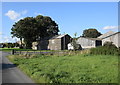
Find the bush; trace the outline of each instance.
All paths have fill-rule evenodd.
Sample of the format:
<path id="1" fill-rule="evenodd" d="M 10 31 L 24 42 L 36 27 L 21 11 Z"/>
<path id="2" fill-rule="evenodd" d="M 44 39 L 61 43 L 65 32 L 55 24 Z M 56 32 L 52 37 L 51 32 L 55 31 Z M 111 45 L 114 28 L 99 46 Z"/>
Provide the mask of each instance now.
<path id="1" fill-rule="evenodd" d="M 118 55 L 116 56 L 120 55 L 120 49 L 115 46 L 112 42 L 106 42 L 104 45 L 96 48 L 91 48 L 90 50 L 90 54 L 94 54 L 99 55 L 97 54 L 106 55 Z"/>
<path id="2" fill-rule="evenodd" d="M 75 51 L 76 50 L 82 50 L 82 48 L 80 44 L 77 44 L 75 39 L 73 39 L 71 43 Z"/>
<path id="3" fill-rule="evenodd" d="M 118 48 L 112 43 L 114 42 L 105 42 L 103 46 L 104 46 L 108 48 L 116 48 L 114 49 Z"/>

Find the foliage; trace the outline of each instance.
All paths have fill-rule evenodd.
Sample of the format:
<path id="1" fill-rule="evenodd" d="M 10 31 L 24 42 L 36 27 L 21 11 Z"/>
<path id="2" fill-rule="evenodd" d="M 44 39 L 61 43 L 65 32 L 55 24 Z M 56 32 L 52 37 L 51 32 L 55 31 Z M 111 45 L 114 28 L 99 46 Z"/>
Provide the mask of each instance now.
<path id="1" fill-rule="evenodd" d="M 13 43 L 14 47 L 19 47 L 20 45 L 16 42 L 17 43 Z"/>
<path id="2" fill-rule="evenodd" d="M 78 32 L 74 33 L 74 37 L 76 38 L 77 34 L 77 33 Z"/>
<path id="3" fill-rule="evenodd" d="M 90 52 L 92 54 L 96 54 L 96 55 L 100 54 L 105 55 L 120 55 L 120 49 L 119 49 L 111 42 L 106 42 L 104 45 L 96 48 L 92 48 Z"/>
<path id="4" fill-rule="evenodd" d="M 74 50 L 82 50 L 82 49 L 81 45 L 76 43 L 76 39 L 74 38 L 71 43 L 72 47 L 73 45 Z"/>
<path id="5" fill-rule="evenodd" d="M 89 28 L 91 29 L 85 29 L 83 32 L 82 37 L 95 38 L 96 38 L 102 34 L 95 29 Z"/>
<path id="6" fill-rule="evenodd" d="M 13 48 L 14 46 L 14 44 L 12 43 L 4 43 L 4 46 L 9 48 Z"/>
<path id="7" fill-rule="evenodd" d="M 106 41 L 103 46 L 104 46 L 108 48 L 112 48 L 116 49 L 117 48 L 116 45 L 113 44 L 113 42 L 108 42 Z"/>
<path id="8" fill-rule="evenodd" d="M 73 46 L 73 50 L 76 50 L 74 51 L 78 50 L 82 50 L 82 48 L 80 44 L 77 44 L 76 39 L 77 41 L 76 35 L 77 37 L 77 33 L 78 32 L 74 33 L 74 38 L 72 40 L 71 45 Z"/>
<path id="9" fill-rule="evenodd" d="M 11 61 L 18 65 L 19 68 L 21 69 L 34 80 L 38 83 L 118 83 L 118 60 L 117 56 L 103 55 L 94 55 L 84 54 L 82 55 L 64 56 L 59 57 L 55 56 L 35 55 L 38 57 L 27 58 L 27 59 L 22 57 L 22 55 L 16 55 L 8 56 Z"/>
<path id="10" fill-rule="evenodd" d="M 27 17 L 23 19 L 20 20 L 14 24 L 11 30 L 13 31 L 11 33 L 13 36 L 14 37 L 20 38 L 21 42 L 23 38 L 26 45 L 26 48 L 29 49 L 31 49 L 32 45 L 32 41 L 33 42 L 40 38 L 40 39 L 48 36 L 52 36 L 58 34 L 59 31 L 58 26 L 51 18 L 46 16 L 39 15 L 35 17 Z"/>
<path id="11" fill-rule="evenodd" d="M 19 47 L 19 44 L 17 43 L 2 43 L 4 49 L 6 46 L 8 48 Z"/>
<path id="12" fill-rule="evenodd" d="M 32 17 L 27 17 L 25 18 L 20 20 L 16 23 L 14 24 L 11 30 L 12 30 L 11 35 L 12 33 L 13 37 L 24 38 L 25 44 L 26 42 L 26 47 L 30 48 L 32 45 L 31 45 L 33 41 L 35 41 L 37 31 L 36 24 L 37 24 L 34 18 Z"/>
<path id="13" fill-rule="evenodd" d="M 42 38 L 50 36 L 58 35 L 59 30 L 58 27 L 57 23 L 50 18 L 51 17 L 39 15 L 35 17 L 35 21 L 36 20 L 38 24 L 37 23 L 38 31 L 38 37 Z"/>

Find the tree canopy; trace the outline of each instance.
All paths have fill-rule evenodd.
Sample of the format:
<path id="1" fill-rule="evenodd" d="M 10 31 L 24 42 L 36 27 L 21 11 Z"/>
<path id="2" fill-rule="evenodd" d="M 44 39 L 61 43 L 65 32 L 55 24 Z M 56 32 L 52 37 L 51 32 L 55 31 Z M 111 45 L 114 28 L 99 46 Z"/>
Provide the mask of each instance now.
<path id="1" fill-rule="evenodd" d="M 85 29 L 83 32 L 82 37 L 95 38 L 96 38 L 102 34 L 95 29 L 91 28 L 89 29 Z"/>
<path id="2" fill-rule="evenodd" d="M 58 27 L 58 26 L 55 21 L 53 21 L 50 17 L 46 16 L 39 15 L 35 17 L 27 17 L 23 19 L 20 20 L 13 25 L 11 31 L 12 29 L 11 35 L 12 33 L 13 37 L 16 37 L 21 39 L 22 40 L 23 38 L 26 45 L 27 46 L 25 47 L 30 49 L 32 46 L 32 42 L 36 41 L 37 39 L 41 39 L 45 37 L 51 36 L 58 35 L 59 30 Z"/>

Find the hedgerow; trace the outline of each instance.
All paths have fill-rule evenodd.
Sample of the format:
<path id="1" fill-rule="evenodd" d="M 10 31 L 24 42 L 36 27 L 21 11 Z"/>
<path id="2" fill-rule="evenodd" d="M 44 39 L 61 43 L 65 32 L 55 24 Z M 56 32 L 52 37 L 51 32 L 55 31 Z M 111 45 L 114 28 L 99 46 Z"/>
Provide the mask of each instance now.
<path id="1" fill-rule="evenodd" d="M 92 54 L 99 55 L 97 54 L 106 55 L 115 55 L 119 56 L 120 54 L 120 48 L 118 48 L 111 42 L 107 42 L 102 46 L 100 46 L 96 48 L 91 48 L 90 50 L 90 54 Z"/>

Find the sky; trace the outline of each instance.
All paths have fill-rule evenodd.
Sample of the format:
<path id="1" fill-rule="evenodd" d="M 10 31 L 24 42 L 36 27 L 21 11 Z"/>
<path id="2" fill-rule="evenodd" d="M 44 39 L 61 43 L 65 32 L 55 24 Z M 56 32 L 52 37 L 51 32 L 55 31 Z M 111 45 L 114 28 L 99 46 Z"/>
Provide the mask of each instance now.
<path id="1" fill-rule="evenodd" d="M 82 35 L 84 29 L 94 28 L 96 29 L 103 34 L 109 31 L 113 31 L 117 32 L 118 30 L 118 3 L 116 2 L 2 2 L 2 32 L 0 29 L 0 36 L 3 36 L 1 37 L 0 38 L 0 43 L 3 42 L 15 42 L 19 40 L 20 39 L 15 38 L 11 38 L 12 35 L 10 34 L 11 30 L 13 24 L 19 20 L 26 17 L 34 17 L 38 15 L 49 16 L 58 24 L 60 32 L 58 33 L 62 34 L 66 33 L 73 37 L 75 32 L 77 35 L 78 36 Z"/>

